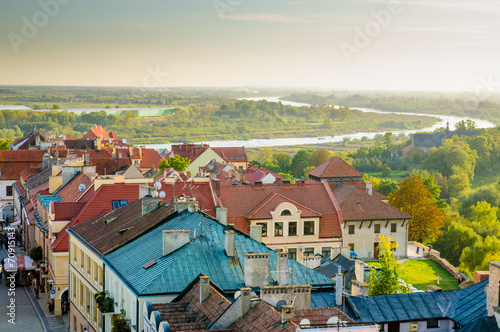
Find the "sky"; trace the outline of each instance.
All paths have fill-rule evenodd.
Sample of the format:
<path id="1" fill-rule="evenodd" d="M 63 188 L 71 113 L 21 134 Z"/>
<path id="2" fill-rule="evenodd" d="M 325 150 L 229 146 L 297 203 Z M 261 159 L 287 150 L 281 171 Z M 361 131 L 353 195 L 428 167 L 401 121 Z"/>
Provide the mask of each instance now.
<path id="1" fill-rule="evenodd" d="M 0 85 L 51 85 L 164 87 L 181 86 L 218 87 L 273 86 L 376 90 L 475 91 L 500 90 L 500 18 L 500 1 L 492 0 L 219 0 L 0 0 Z"/>

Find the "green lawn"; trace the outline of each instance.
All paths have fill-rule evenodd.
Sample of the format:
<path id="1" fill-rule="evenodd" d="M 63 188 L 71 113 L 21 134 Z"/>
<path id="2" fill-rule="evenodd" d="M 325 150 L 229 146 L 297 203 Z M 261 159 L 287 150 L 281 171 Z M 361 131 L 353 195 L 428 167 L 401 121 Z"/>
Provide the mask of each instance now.
<path id="1" fill-rule="evenodd" d="M 442 288 L 444 290 L 455 290 L 460 289 L 456 278 L 438 263 L 429 259 L 425 260 L 409 260 L 404 263 L 403 268 L 403 279 L 407 284 L 411 284 L 418 289 L 427 291 L 427 285 L 432 284 Z M 369 265 L 380 266 L 379 261 L 365 262 Z M 437 284 L 437 278 L 438 274 L 440 278 L 440 285 Z"/>
<path id="2" fill-rule="evenodd" d="M 385 177 L 382 174 L 382 172 L 362 172 L 363 174 L 367 174 L 371 176 L 374 176 L 378 178 L 387 179 L 391 179 L 398 182 L 402 181 L 406 176 L 408 173 L 408 171 L 394 170 L 392 170 L 389 176 Z"/>

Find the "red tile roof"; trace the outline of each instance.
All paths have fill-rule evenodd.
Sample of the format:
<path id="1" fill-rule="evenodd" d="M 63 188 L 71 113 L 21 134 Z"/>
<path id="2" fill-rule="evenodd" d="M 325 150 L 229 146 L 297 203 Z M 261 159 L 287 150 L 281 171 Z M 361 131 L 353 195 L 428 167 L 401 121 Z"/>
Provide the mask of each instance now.
<path id="1" fill-rule="evenodd" d="M 248 162 L 248 158 L 244 147 L 212 147 L 212 150 L 218 154 L 219 156 L 225 160 L 230 163 L 235 162 Z"/>
<path id="2" fill-rule="evenodd" d="M 42 150 L 0 150 L 0 179 L 4 180 L 6 179 L 11 180 L 15 180 L 20 179 L 20 174 L 27 168 L 34 168 L 40 165 L 43 160 L 43 155 L 47 152 Z"/>
<path id="3" fill-rule="evenodd" d="M 295 323 L 291 322 L 282 325 L 281 320 L 281 313 L 263 301 L 259 301 L 247 314 L 231 325 L 231 329 L 237 331 L 296 331 L 298 326 Z"/>
<path id="4" fill-rule="evenodd" d="M 322 214 L 311 209 L 284 196 L 278 193 L 271 193 L 265 200 L 247 215 L 245 217 L 248 219 L 268 219 L 272 218 L 271 211 L 274 211 L 279 204 L 286 202 L 294 204 L 297 208 L 301 210 L 301 217 L 321 217 Z"/>
<path id="5" fill-rule="evenodd" d="M 54 221 L 70 221 L 80 210 L 85 204 L 85 202 L 51 202 L 52 210 L 53 215 L 54 213 Z"/>
<path id="6" fill-rule="evenodd" d="M 178 155 L 182 158 L 186 157 L 191 160 L 192 163 L 195 160 L 208 149 L 210 149 L 208 145 L 193 144 L 183 143 L 184 144 L 172 145 L 172 149 L 170 153 Z"/>
<path id="7" fill-rule="evenodd" d="M 200 210 L 210 215 L 215 217 L 215 214 L 214 210 L 217 203 L 216 197 L 211 182 L 183 182 L 179 180 L 172 184 L 161 181 L 162 186 L 159 192 L 165 192 L 165 197 L 161 200 L 171 205 L 174 196 L 184 195 L 190 197 L 194 196 L 198 202 Z M 149 185 L 154 186 L 151 182 Z"/>
<path id="8" fill-rule="evenodd" d="M 308 319 L 312 325 L 327 325 L 328 319 L 335 316 L 339 318 L 338 321 L 346 321 L 349 323 L 354 323 L 355 321 L 353 320 L 343 312 L 338 309 L 339 308 L 326 308 L 304 309 L 299 309 L 294 311 L 294 315 L 293 322 L 299 324 L 302 319 Z"/>
<path id="9" fill-rule="evenodd" d="M 356 177 L 362 177 L 363 175 L 353 167 L 339 157 L 335 157 L 320 165 L 307 173 L 310 175 L 319 178 L 333 178 Z"/>
<path id="10" fill-rule="evenodd" d="M 154 149 L 144 148 L 142 148 L 142 153 L 141 168 L 158 168 L 160 160 L 163 159 L 159 153 Z"/>
<path id="11" fill-rule="evenodd" d="M 108 134 L 106 132 L 102 127 L 101 125 L 97 125 L 99 126 L 92 127 L 82 138 L 82 140 L 91 140 L 97 137 L 99 137 L 104 140 L 109 140 L 110 138 Z"/>
<path id="12" fill-rule="evenodd" d="M 344 221 L 378 220 L 403 219 L 408 219 L 412 218 L 411 216 L 370 195 L 364 191 L 346 184 L 340 184 L 333 192 L 333 194 L 337 200 L 343 212 Z"/>
<path id="13" fill-rule="evenodd" d="M 109 133 L 109 137 L 114 140 L 118 140 L 119 139 L 115 131 L 114 130 L 110 130 Z"/>
<path id="14" fill-rule="evenodd" d="M 234 223 L 236 228 L 248 234 L 249 232 L 249 223 L 246 217 L 272 194 L 277 193 L 322 215 L 320 219 L 320 232 L 319 236 L 322 238 L 339 237 L 342 235 L 341 226 L 343 222 L 342 213 L 336 200 L 325 181 L 321 183 L 293 184 L 287 187 L 275 184 L 263 185 L 260 189 L 254 186 L 244 185 L 221 186 L 220 191 L 220 198 L 223 207 L 228 208 L 228 223 Z"/>
<path id="15" fill-rule="evenodd" d="M 67 183 L 63 186 L 58 189 L 54 194 L 61 197 L 61 202 L 73 202 L 77 201 L 79 197 L 83 195 L 86 188 L 92 185 L 93 181 L 90 177 L 85 174 L 81 173 L 76 175 Z M 85 185 L 85 189 L 81 190 L 80 189 L 80 185 Z"/>
<path id="16" fill-rule="evenodd" d="M 23 171 L 20 174 L 20 178 L 25 182 L 32 177 L 42 172 L 42 169 L 39 167 L 35 167 L 37 168 L 27 168 Z"/>

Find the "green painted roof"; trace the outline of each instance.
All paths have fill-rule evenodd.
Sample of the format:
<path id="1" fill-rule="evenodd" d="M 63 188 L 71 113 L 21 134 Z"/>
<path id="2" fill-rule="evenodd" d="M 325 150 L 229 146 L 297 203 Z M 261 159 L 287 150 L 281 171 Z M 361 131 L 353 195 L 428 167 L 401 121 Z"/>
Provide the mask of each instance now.
<path id="1" fill-rule="evenodd" d="M 235 291 L 245 286 L 244 281 L 244 255 L 248 253 L 270 253 L 271 286 L 276 283 L 277 257 L 276 252 L 257 242 L 241 232 L 235 231 L 235 245 L 237 253 L 237 259 L 228 257 L 224 251 L 225 236 L 224 231 L 231 228 L 218 223 L 214 220 L 198 213 L 192 213 L 184 211 L 124 246 L 104 256 L 105 263 L 110 267 L 139 295 L 170 294 L 179 294 L 195 278 L 201 273 L 208 276 L 225 291 Z M 319 273 L 289 258 L 289 268 L 294 271 L 294 284 L 310 284 L 314 287 L 333 287 L 333 281 Z M 190 229 L 190 242 L 167 256 L 162 257 L 162 230 L 179 230 Z M 145 270 L 143 265 L 154 260 L 158 263 Z"/>

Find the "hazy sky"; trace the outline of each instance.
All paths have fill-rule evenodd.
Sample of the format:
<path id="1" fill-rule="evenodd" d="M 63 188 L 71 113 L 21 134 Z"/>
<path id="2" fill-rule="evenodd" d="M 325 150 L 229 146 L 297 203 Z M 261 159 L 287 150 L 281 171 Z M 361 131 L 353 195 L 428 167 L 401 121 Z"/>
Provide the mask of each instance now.
<path id="1" fill-rule="evenodd" d="M 372 0 L 69 0 L 0 0 L 0 85 L 160 86 L 300 86 L 354 89 L 461 90 L 489 89 L 480 85 L 481 79 L 490 81 L 496 87 L 500 81 L 500 2 L 496 0 L 406 0 L 398 1 Z"/>

